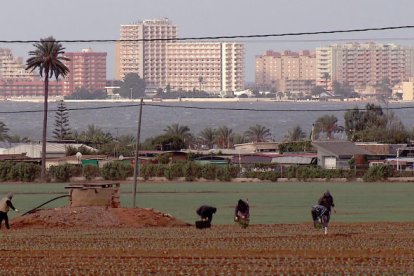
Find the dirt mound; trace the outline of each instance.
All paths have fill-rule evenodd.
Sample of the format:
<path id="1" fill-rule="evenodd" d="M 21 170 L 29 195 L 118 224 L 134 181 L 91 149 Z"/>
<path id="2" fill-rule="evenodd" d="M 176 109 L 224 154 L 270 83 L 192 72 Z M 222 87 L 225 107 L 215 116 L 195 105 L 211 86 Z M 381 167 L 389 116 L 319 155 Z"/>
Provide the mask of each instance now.
<path id="1" fill-rule="evenodd" d="M 45 228 L 56 227 L 60 228 L 71 227 L 147 227 L 184 226 L 188 224 L 177 219 L 168 214 L 163 213 L 153 209 L 141 208 L 117 208 L 95 207 L 62 207 L 64 208 L 46 209 L 40 210 L 34 213 L 13 219 L 11 222 L 13 228 L 25 228 L 29 227 L 38 228 Z"/>

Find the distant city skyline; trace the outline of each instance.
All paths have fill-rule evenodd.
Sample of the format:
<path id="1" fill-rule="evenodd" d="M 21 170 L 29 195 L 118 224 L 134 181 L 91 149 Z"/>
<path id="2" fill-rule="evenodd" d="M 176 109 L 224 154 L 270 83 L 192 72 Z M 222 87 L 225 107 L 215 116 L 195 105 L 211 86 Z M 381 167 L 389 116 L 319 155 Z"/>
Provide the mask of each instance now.
<path id="1" fill-rule="evenodd" d="M 168 18 L 178 26 L 180 37 L 261 34 L 361 28 L 406 25 L 412 25 L 409 19 L 414 6 L 414 2 L 406 0 L 388 1 L 383 0 L 347 1 L 329 1 L 325 0 L 305 1 L 296 0 L 286 1 L 267 1 L 229 0 L 225 1 L 213 0 L 203 4 L 188 0 L 144 0 L 139 2 L 132 0 L 114 1 L 110 0 L 66 1 L 47 0 L 35 1 L 15 0 L 2 3 L 2 9 L 7 12 L 0 19 L 0 23 L 3 27 L 0 31 L 1 40 L 35 40 L 52 35 L 57 39 L 118 39 L 121 25 L 147 19 Z M 254 81 L 254 57 L 266 50 L 282 51 L 288 49 L 296 51 L 310 49 L 331 44 L 339 40 L 348 41 L 355 39 L 364 39 L 404 45 L 413 45 L 413 29 L 390 31 L 346 34 L 340 35 L 327 35 L 292 37 L 281 39 L 259 39 L 244 41 L 246 48 L 246 81 L 250 82 Z M 84 48 L 90 48 L 108 53 L 108 63 L 107 78 L 112 79 L 115 74 L 115 47 L 113 43 L 65 43 L 66 51 L 79 51 Z M 33 48 L 31 44 L 3 44 L 0 47 L 10 47 L 17 56 L 27 57 L 27 52 Z"/>

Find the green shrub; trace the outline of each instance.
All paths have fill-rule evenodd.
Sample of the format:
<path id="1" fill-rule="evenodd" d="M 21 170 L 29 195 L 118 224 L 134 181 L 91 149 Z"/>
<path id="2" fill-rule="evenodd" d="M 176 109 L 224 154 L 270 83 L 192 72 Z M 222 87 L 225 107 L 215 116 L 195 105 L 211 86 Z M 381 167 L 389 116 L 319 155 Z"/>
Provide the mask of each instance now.
<path id="1" fill-rule="evenodd" d="M 83 175 L 87 180 L 91 180 L 95 178 L 100 176 L 100 170 L 97 166 L 91 165 L 87 165 L 83 167 Z"/>
<path id="2" fill-rule="evenodd" d="M 164 175 L 168 180 L 172 180 L 179 177 L 183 177 L 183 172 L 182 167 L 184 163 L 182 162 L 176 162 L 178 163 L 173 163 L 165 167 L 164 174 Z"/>
<path id="3" fill-rule="evenodd" d="M 105 180 L 124 180 L 128 177 L 129 177 L 133 175 L 133 168 L 130 164 L 118 161 L 113 161 L 115 162 L 110 162 L 105 164 L 102 169 L 102 176 L 103 176 Z"/>
<path id="4" fill-rule="evenodd" d="M 4 181 L 11 180 L 9 177 L 9 175 L 15 163 L 7 161 L 5 162 L 0 162 L 0 181 Z"/>
<path id="5" fill-rule="evenodd" d="M 65 182 L 69 181 L 71 177 L 80 176 L 81 176 L 82 172 L 82 169 L 80 165 L 70 164 L 62 164 L 64 165 L 51 166 L 49 169 L 49 174 L 58 181 L 61 182 Z"/>
<path id="6" fill-rule="evenodd" d="M 20 163 L 15 163 L 14 165 L 9 172 L 10 180 L 17 181 L 31 182 L 35 180 L 39 175 L 40 177 L 40 166 L 32 163 L 28 163 L 18 162 Z"/>
<path id="7" fill-rule="evenodd" d="M 220 168 L 217 172 L 217 178 L 221 181 L 227 181 L 225 182 L 231 181 L 233 177 L 232 176 L 232 167 L 230 166 Z"/>
<path id="8" fill-rule="evenodd" d="M 391 167 L 386 165 L 377 165 L 369 168 L 365 174 L 364 173 L 363 180 L 366 182 L 373 182 L 387 179 L 391 174 Z"/>
<path id="9" fill-rule="evenodd" d="M 186 162 L 182 167 L 182 171 L 186 181 L 193 181 L 200 177 L 201 175 L 201 167 L 195 163 L 193 162 Z"/>
<path id="10" fill-rule="evenodd" d="M 210 164 L 206 164 L 208 165 L 204 165 L 201 170 L 201 177 L 202 177 L 209 180 L 215 180 L 216 178 L 218 168 L 216 165 Z"/>

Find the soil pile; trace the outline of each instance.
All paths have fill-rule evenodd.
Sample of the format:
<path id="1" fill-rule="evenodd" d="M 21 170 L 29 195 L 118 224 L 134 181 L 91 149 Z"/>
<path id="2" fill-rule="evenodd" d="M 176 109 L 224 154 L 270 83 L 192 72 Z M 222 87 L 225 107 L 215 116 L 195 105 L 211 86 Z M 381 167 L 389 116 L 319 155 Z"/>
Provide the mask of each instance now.
<path id="1" fill-rule="evenodd" d="M 184 226 L 188 224 L 177 219 L 168 214 L 163 213 L 153 209 L 143 208 L 117 208 L 95 207 L 62 207 L 64 208 L 47 209 L 43 209 L 31 214 L 15 218 L 11 222 L 13 228 L 25 228 L 29 227 L 38 228 L 47 228 L 56 227 L 60 228 L 73 227 L 155 227 L 178 226 Z"/>

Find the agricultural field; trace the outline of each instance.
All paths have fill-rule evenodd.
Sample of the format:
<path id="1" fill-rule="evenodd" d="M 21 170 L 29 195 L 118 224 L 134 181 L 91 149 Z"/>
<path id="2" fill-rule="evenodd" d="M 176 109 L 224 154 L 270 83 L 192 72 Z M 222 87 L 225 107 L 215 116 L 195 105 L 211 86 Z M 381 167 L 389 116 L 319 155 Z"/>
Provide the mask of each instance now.
<path id="1" fill-rule="evenodd" d="M 12 230 L 0 229 L 1 274 L 28 275 L 112 275 L 116 274 L 139 275 L 216 275 L 349 274 L 414 275 L 414 222 L 413 218 L 414 202 L 414 185 L 410 183 L 291 183 L 139 183 L 137 199 L 139 209 L 121 209 L 111 213 L 101 210 L 59 208 L 67 203 L 67 199 L 60 199 L 47 206 L 51 209 L 30 215 L 31 224 L 21 222 L 22 218 L 12 212 Z M 13 203 L 24 212 L 52 198 L 66 193 L 63 184 L 0 184 L 0 194 L 15 191 Z M 332 217 L 328 235 L 324 235 L 322 230 L 313 228 L 310 216 L 310 207 L 327 188 L 334 196 L 338 211 Z M 232 222 L 234 204 L 240 198 L 249 198 L 252 210 L 251 225 L 244 230 Z M 198 230 L 192 225 L 196 219 L 195 208 L 204 203 L 218 207 L 211 229 Z M 130 207 L 132 198 L 132 185 L 123 183 L 121 200 L 123 207 Z M 50 219 L 51 224 L 38 223 Z M 162 212 L 152 211 L 148 208 L 153 208 Z M 93 219 L 100 222 L 94 224 Z"/>
<path id="2" fill-rule="evenodd" d="M 193 275 L 263 275 L 298 274 L 302 275 L 317 274 L 347 274 L 414 275 L 414 240 L 412 236 L 414 223 L 356 223 L 352 224 L 334 223 L 330 234 L 325 236 L 319 231 L 312 229 L 310 224 L 253 225 L 244 230 L 235 225 L 219 225 L 207 230 L 198 230 L 192 227 L 112 228 L 82 229 L 19 229 L 1 233 L 0 239 L 1 261 L 1 274 L 24 275 Z"/>

